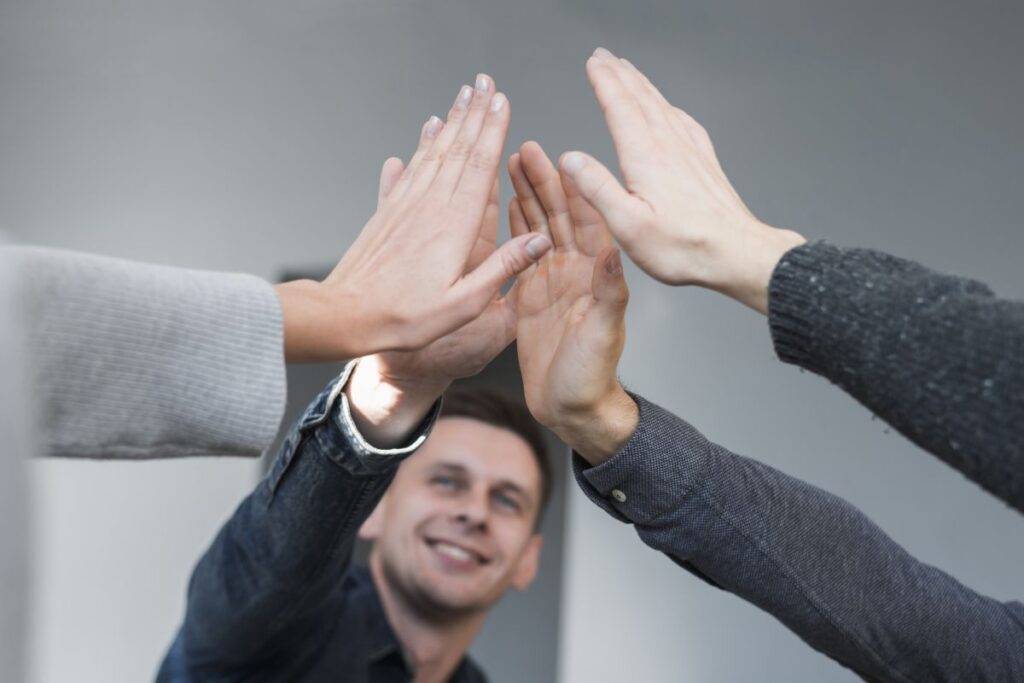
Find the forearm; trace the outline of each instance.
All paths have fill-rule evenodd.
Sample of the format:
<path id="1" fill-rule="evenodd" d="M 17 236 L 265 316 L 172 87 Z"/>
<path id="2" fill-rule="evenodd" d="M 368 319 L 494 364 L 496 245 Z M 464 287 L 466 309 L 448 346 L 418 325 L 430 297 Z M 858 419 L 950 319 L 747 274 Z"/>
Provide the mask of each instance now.
<path id="1" fill-rule="evenodd" d="M 603 465 L 586 469 L 581 458 L 575 461 L 577 477 L 589 497 L 617 518 L 634 524 L 644 542 L 704 577 L 774 615 L 810 645 L 869 679 L 879 681 L 942 680 L 1011 680 L 1024 675 L 1024 609 L 1017 603 L 1005 605 L 978 595 L 941 572 L 914 559 L 852 506 L 839 498 L 712 444 L 684 421 L 639 398 L 640 426 L 622 451 Z"/>
<path id="2" fill-rule="evenodd" d="M 997 299 L 983 283 L 937 273 L 911 262 L 870 250 L 847 250 L 816 242 L 790 251 L 782 260 L 772 279 L 770 325 L 778 357 L 827 377 L 915 442 L 1017 508 L 1024 510 L 1024 394 L 1024 303 Z"/>
<path id="3" fill-rule="evenodd" d="M 387 488 L 401 460 L 421 444 L 435 416 L 424 420 L 406 447 L 383 452 L 372 448 L 354 426 L 344 389 L 345 375 L 321 394 L 289 434 L 268 475 L 236 511 L 197 566 L 190 585 L 184 640 L 190 666 L 229 668 L 276 649 L 308 646 L 315 634 L 306 633 L 303 626 L 311 616 L 332 609 L 360 527 Z"/>
<path id="4" fill-rule="evenodd" d="M 258 455 L 271 444 L 284 409 L 285 387 L 280 310 L 271 285 L 251 276 L 186 270 L 40 248 L 11 248 L 8 254 L 21 285 L 28 324 L 29 345 L 37 371 L 33 388 L 43 414 L 42 451 L 53 456 L 119 458 L 176 457 L 194 455 Z"/>

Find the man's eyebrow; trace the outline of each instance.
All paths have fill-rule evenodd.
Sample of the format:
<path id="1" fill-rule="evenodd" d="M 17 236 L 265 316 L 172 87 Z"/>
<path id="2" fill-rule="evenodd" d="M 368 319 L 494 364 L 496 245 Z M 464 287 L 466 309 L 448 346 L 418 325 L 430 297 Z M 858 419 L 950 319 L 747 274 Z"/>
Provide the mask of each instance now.
<path id="1" fill-rule="evenodd" d="M 503 480 L 498 482 L 496 488 L 506 492 L 510 492 L 523 499 L 527 502 L 531 504 L 533 503 L 533 498 L 526 488 L 510 480 Z"/>
<path id="2" fill-rule="evenodd" d="M 467 468 L 461 464 L 449 462 L 439 462 L 430 467 L 430 471 L 446 470 L 462 474 L 467 473 Z"/>

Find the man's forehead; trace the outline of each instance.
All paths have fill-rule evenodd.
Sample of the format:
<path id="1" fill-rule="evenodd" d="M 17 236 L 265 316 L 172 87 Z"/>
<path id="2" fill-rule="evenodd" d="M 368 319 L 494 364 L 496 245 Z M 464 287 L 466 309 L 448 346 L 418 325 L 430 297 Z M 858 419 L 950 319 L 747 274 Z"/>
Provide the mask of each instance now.
<path id="1" fill-rule="evenodd" d="M 462 468 L 477 476 L 493 480 L 508 480 L 526 487 L 537 487 L 540 476 L 539 467 L 528 441 L 510 430 L 465 417 L 444 417 L 439 420 L 425 443 L 408 462 L 417 467 L 449 466 Z"/>

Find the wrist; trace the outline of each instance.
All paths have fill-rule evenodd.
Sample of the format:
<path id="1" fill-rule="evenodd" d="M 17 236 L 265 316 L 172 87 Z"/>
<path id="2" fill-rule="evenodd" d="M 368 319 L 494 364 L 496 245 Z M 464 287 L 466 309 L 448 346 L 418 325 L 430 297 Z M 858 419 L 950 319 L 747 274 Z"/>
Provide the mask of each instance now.
<path id="1" fill-rule="evenodd" d="M 755 221 L 720 246 L 713 259 L 719 266 L 703 285 L 708 288 L 724 294 L 763 314 L 767 314 L 768 292 L 772 275 L 781 258 L 791 249 L 806 242 L 805 238 L 795 231 L 777 228 Z"/>
<path id="2" fill-rule="evenodd" d="M 438 380 L 398 380 L 387 375 L 379 356 L 369 356 L 362 359 L 354 370 L 346 390 L 356 427 L 367 441 L 377 447 L 390 448 L 402 445 L 424 418 L 449 384 Z"/>
<path id="3" fill-rule="evenodd" d="M 615 389 L 604 398 L 585 410 L 575 410 L 562 416 L 557 425 L 552 427 L 553 431 L 568 445 L 592 465 L 601 464 L 620 452 L 632 436 L 639 423 L 639 410 L 635 402 L 617 382 Z"/>
<path id="4" fill-rule="evenodd" d="M 357 355 L 344 348 L 343 339 L 348 338 L 359 338 L 359 331 L 350 329 L 340 330 L 336 307 L 330 305 L 331 300 L 321 283 L 311 280 L 296 280 L 274 285 L 281 307 L 284 331 L 284 350 L 286 362 L 333 362 L 347 360 Z"/>

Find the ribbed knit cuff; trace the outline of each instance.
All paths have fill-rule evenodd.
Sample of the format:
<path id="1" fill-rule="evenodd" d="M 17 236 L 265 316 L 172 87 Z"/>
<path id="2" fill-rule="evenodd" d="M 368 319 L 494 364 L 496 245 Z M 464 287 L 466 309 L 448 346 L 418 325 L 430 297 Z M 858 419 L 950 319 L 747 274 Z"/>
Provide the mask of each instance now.
<path id="1" fill-rule="evenodd" d="M 828 312 L 828 304 L 822 301 L 829 288 L 829 277 L 841 268 L 843 250 L 822 242 L 813 242 L 799 246 L 786 253 L 774 270 L 769 287 L 769 324 L 774 347 L 780 360 L 820 373 L 824 372 L 825 362 L 819 355 L 820 347 L 816 334 L 816 323 L 820 314 Z"/>

